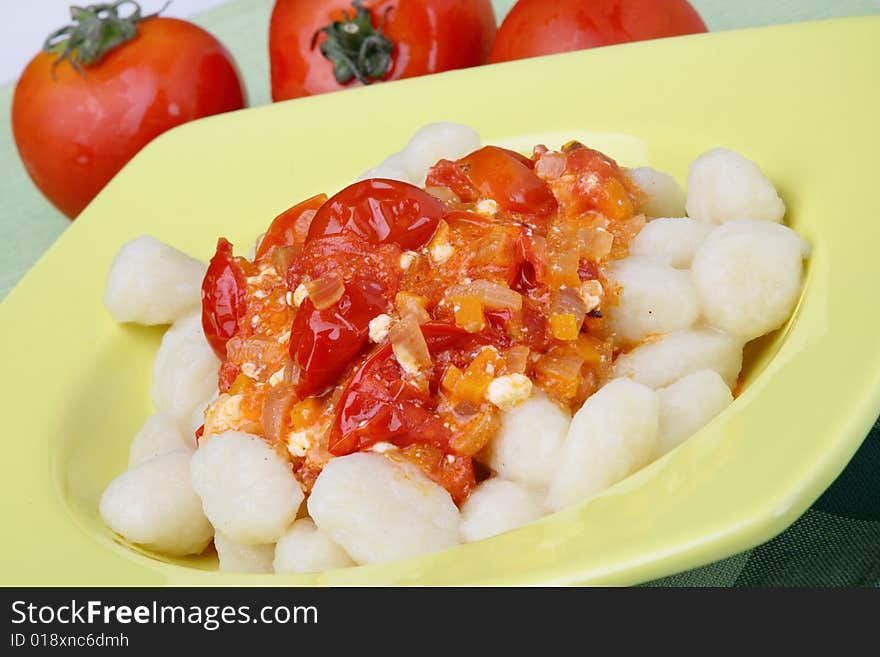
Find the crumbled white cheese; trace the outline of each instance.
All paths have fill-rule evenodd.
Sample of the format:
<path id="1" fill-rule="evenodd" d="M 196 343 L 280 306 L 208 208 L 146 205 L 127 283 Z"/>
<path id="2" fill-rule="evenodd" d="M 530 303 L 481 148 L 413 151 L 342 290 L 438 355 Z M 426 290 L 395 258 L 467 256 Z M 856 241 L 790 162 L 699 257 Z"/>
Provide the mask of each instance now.
<path id="1" fill-rule="evenodd" d="M 379 343 L 385 340 L 388 336 L 392 320 L 390 316 L 386 314 L 380 314 L 372 319 L 369 323 L 369 337 L 372 342 Z"/>
<path id="2" fill-rule="evenodd" d="M 287 448 L 292 455 L 298 457 L 304 457 L 312 442 L 312 436 L 310 431 L 306 430 L 300 431 L 293 431 L 289 433 Z"/>
<path id="3" fill-rule="evenodd" d="M 278 278 L 277 273 L 272 265 L 263 265 L 257 275 L 246 278 L 248 286 L 262 286 L 266 278 Z"/>
<path id="4" fill-rule="evenodd" d="M 497 213 L 498 209 L 498 205 L 496 201 L 492 199 L 486 199 L 478 202 L 476 208 L 477 212 L 481 215 L 487 218 L 493 218 Z"/>
<path id="5" fill-rule="evenodd" d="M 285 332 L 278 336 L 277 341 L 278 342 L 282 344 L 289 341 L 290 340 L 291 332 L 290 330 L 285 331 Z"/>
<path id="6" fill-rule="evenodd" d="M 294 290 L 292 299 L 293 303 L 292 305 L 298 308 L 303 302 L 307 298 L 308 294 L 307 290 L 304 284 L 300 283 L 296 289 Z"/>
<path id="7" fill-rule="evenodd" d="M 397 446 L 387 442 L 376 442 L 368 451 L 376 453 L 383 454 L 391 451 L 398 450 Z"/>
<path id="8" fill-rule="evenodd" d="M 582 283 L 579 292 L 586 306 L 586 312 L 591 312 L 600 306 L 604 292 L 601 283 L 595 280 L 587 280 Z"/>
<path id="9" fill-rule="evenodd" d="M 439 242 L 437 243 L 432 243 L 430 247 L 430 256 L 433 262 L 437 264 L 444 264 L 451 257 L 454 252 L 453 247 L 447 242 Z"/>
<path id="10" fill-rule="evenodd" d="M 216 400 L 209 405 L 204 414 L 204 436 L 214 435 L 238 428 L 241 424 L 242 417 L 240 405 L 241 401 L 241 395 L 230 395 L 225 393 L 218 396 Z"/>
<path id="11" fill-rule="evenodd" d="M 400 256 L 399 261 L 399 265 L 401 269 L 405 271 L 411 266 L 418 254 L 412 251 L 404 251 Z"/>
<path id="12" fill-rule="evenodd" d="M 241 365 L 241 369 L 242 373 L 252 379 L 256 379 L 258 376 L 258 369 L 254 363 L 245 362 Z"/>
<path id="13" fill-rule="evenodd" d="M 291 291 L 287 291 L 285 297 L 286 302 L 289 307 L 293 307 L 294 303 L 293 298 L 293 294 Z"/>
<path id="14" fill-rule="evenodd" d="M 495 378 L 489 385 L 486 394 L 488 401 L 503 410 L 508 410 L 523 402 L 531 396 L 532 388 L 532 383 L 528 377 L 518 373 Z"/>

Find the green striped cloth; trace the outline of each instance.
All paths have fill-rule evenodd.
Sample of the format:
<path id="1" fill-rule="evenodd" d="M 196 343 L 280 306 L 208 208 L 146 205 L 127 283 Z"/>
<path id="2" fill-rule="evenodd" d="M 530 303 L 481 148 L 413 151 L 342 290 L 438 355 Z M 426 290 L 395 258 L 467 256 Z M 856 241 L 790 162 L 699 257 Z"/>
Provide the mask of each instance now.
<path id="1" fill-rule="evenodd" d="M 697 569 L 652 582 L 650 586 L 880 586 L 880 423 L 877 424 L 843 474 L 802 517 L 778 537 L 749 551 Z M 13 85 L 0 86 L 0 271 L 0 299 L 5 298 L 9 291 L 69 223 L 34 188 L 19 161 L 11 134 L 9 114 Z M 193 20 L 216 35 L 232 52 L 245 78 L 251 106 L 269 103 L 269 77 L 266 39 L 272 0 L 239 0 L 197 16 Z M 769 3 L 764 0 L 691 0 L 712 31 L 875 13 L 879 10 L 874 0 L 777 0 Z M 494 0 L 499 21 L 507 12 L 515 0 Z M 65 21 L 67 16 L 47 16 L 47 33 Z"/>

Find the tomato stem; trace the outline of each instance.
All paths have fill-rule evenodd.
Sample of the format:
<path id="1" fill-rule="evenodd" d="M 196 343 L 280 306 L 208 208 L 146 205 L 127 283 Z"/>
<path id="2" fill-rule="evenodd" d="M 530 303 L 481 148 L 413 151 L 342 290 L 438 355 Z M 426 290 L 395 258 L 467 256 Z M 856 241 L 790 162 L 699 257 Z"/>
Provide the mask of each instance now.
<path id="1" fill-rule="evenodd" d="M 335 21 L 328 26 L 316 32 L 312 41 L 313 49 L 321 33 L 328 37 L 320 46 L 321 53 L 333 64 L 335 80 L 340 84 L 345 84 L 355 78 L 363 84 L 368 85 L 373 81 L 382 79 L 387 73 L 391 65 L 394 43 L 383 34 L 382 29 L 389 10 L 385 14 L 377 28 L 373 27 L 372 14 L 369 9 L 362 6 L 362 0 L 353 0 L 352 5 L 355 14 L 349 15 L 348 11 L 343 11 L 344 21 Z"/>
<path id="2" fill-rule="evenodd" d="M 59 54 L 52 66 L 52 75 L 54 80 L 55 69 L 63 61 L 68 61 L 75 70 L 84 76 L 83 68 L 96 64 L 109 52 L 113 49 L 137 36 L 137 24 L 145 20 L 156 16 L 166 9 L 171 0 L 155 13 L 144 16 L 140 5 L 134 0 L 117 0 L 116 2 L 89 5 L 85 7 L 70 6 L 70 12 L 73 23 L 60 28 L 48 36 L 43 45 L 43 51 Z M 120 15 L 120 8 L 131 5 L 131 12 L 126 15 Z"/>

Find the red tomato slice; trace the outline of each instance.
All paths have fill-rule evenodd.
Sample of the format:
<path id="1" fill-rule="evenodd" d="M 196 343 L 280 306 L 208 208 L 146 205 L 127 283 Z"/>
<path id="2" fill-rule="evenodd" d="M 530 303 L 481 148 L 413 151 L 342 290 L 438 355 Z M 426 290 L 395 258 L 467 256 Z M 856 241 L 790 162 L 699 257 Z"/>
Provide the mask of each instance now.
<path id="1" fill-rule="evenodd" d="M 243 273 L 233 256 L 233 245 L 224 238 L 219 238 L 216 252 L 210 263 L 202 285 L 202 324 L 205 335 L 211 347 L 221 360 L 226 360 L 226 343 L 238 332 L 238 321 L 246 313 L 246 281 Z"/>
<path id="2" fill-rule="evenodd" d="M 265 256 L 273 247 L 291 246 L 303 243 L 308 233 L 309 226 L 315 215 L 320 208 L 328 199 L 327 194 L 319 194 L 300 203 L 288 209 L 276 217 L 263 237 L 255 254 L 255 260 Z"/>
<path id="3" fill-rule="evenodd" d="M 308 237 L 309 241 L 317 237 L 352 233 L 374 244 L 390 243 L 395 244 L 406 250 L 416 249 L 425 243 L 433 234 L 446 211 L 443 203 L 418 187 L 403 182 L 383 179 L 372 179 L 358 182 L 342 190 L 323 205 L 313 220 Z"/>
<path id="4" fill-rule="evenodd" d="M 378 442 L 387 441 L 402 447 L 416 443 L 425 443 L 449 451 L 450 432 L 434 412 L 431 396 L 403 380 L 403 371 L 393 354 L 392 346 L 388 344 L 381 347 L 367 360 L 350 381 L 340 400 L 338 414 L 329 441 L 329 451 L 335 455 L 340 456 L 364 449 Z M 438 361 L 449 361 L 449 356 L 440 359 L 441 352 L 470 351 L 486 343 L 485 338 L 477 334 L 471 334 L 453 325 L 433 322 L 422 326 L 422 331 L 432 356 Z M 435 367 L 431 389 L 435 389 L 443 367 L 439 362 Z"/>

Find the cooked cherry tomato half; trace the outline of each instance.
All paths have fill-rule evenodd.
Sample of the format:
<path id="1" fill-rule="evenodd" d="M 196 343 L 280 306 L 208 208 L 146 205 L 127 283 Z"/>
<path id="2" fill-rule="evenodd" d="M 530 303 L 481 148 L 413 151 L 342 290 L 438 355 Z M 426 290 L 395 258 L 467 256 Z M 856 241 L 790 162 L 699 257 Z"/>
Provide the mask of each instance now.
<path id="1" fill-rule="evenodd" d="M 356 373 L 346 388 L 339 403 L 339 411 L 329 440 L 329 450 L 335 455 L 340 456 L 364 449 L 378 442 L 387 441 L 402 447 L 416 443 L 427 443 L 447 451 L 451 433 L 434 412 L 430 394 L 417 388 L 403 379 L 403 371 L 394 355 L 390 343 L 379 348 Z M 422 325 L 422 332 L 436 365 L 430 388 L 435 390 L 445 363 L 450 362 L 451 354 L 438 358 L 441 352 L 469 352 L 486 343 L 484 336 L 469 333 L 453 325 L 433 322 Z"/>
<path id="2" fill-rule="evenodd" d="M 320 208 L 329 198 L 325 194 L 318 194 L 288 209 L 276 217 L 261 240 L 254 257 L 258 259 L 269 253 L 272 248 L 299 245 L 303 244 L 308 234 L 308 230 L 311 222 Z"/>
<path id="3" fill-rule="evenodd" d="M 496 201 L 504 211 L 529 215 L 544 215 L 556 210 L 556 201 L 549 187 L 533 171 L 534 163 L 520 154 L 500 147 L 486 146 L 453 163 L 444 160 L 430 171 L 426 185 L 448 187 L 464 201 L 474 201 L 480 199 L 491 199 Z"/>
<path id="4" fill-rule="evenodd" d="M 374 244 L 390 243 L 395 244 L 406 250 L 416 249 L 429 240 L 446 211 L 443 203 L 423 190 L 410 184 L 394 180 L 371 179 L 358 182 L 342 190 L 323 205 L 313 220 L 309 233 L 309 239 L 325 236 L 352 233 Z"/>
<path id="5" fill-rule="evenodd" d="M 333 384 L 360 352 L 368 341 L 369 323 L 371 319 L 385 311 L 389 303 L 388 292 L 378 282 L 359 281 L 348 284 L 342 298 L 332 307 L 318 311 L 309 299 L 304 300 L 295 316 L 291 332 L 291 356 L 299 369 L 299 378 L 295 385 L 296 392 L 301 398 L 320 394 Z"/>
<path id="6" fill-rule="evenodd" d="M 211 260 L 202 285 L 202 324 L 205 335 L 211 347 L 221 360 L 226 360 L 226 345 L 229 339 L 235 335 L 238 330 L 238 321 L 246 313 L 246 281 L 243 273 L 233 256 L 233 245 L 224 238 L 219 238 L 216 252 Z"/>

